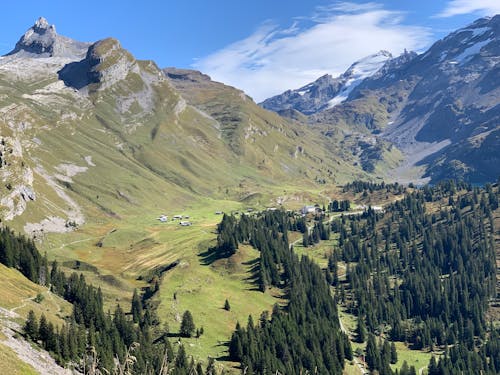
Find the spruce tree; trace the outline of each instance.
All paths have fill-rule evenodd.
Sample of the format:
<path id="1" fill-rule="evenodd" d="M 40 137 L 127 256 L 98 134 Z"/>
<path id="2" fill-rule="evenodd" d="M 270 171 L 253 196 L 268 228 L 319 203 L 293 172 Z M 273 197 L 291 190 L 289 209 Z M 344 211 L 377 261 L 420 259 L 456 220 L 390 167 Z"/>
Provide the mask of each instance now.
<path id="1" fill-rule="evenodd" d="M 390 363 L 392 364 L 396 364 L 398 360 L 397 352 L 395 343 L 393 342 L 392 341 L 390 350 L 391 356 Z"/>
<path id="2" fill-rule="evenodd" d="M 225 300 L 224 308 L 226 311 L 230 311 L 231 309 L 228 299 Z"/>
<path id="3" fill-rule="evenodd" d="M 361 316 L 359 316 L 357 320 L 357 325 L 356 330 L 357 340 L 359 343 L 363 343 L 366 339 L 366 328 L 363 317 Z"/>
<path id="4" fill-rule="evenodd" d="M 33 310 L 29 310 L 28 316 L 24 326 L 24 331 L 27 337 L 28 337 L 32 340 L 37 341 L 39 328 L 38 327 L 38 321 Z"/>
<path id="5" fill-rule="evenodd" d="M 194 322 L 193 317 L 189 310 L 186 310 L 183 315 L 181 324 L 180 329 L 180 335 L 186 337 L 191 337 L 194 333 L 196 329 Z"/>
<path id="6" fill-rule="evenodd" d="M 143 314 L 142 303 L 141 299 L 137 291 L 137 289 L 134 289 L 133 297 L 132 298 L 131 311 L 133 319 L 134 322 L 137 323 L 141 321 L 142 315 Z"/>

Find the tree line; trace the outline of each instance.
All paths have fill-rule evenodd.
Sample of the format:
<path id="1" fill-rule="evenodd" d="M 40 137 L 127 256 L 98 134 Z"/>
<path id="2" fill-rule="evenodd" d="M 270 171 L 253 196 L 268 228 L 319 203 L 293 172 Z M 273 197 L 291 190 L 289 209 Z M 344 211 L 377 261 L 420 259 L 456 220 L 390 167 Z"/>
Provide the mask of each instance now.
<path id="1" fill-rule="evenodd" d="M 225 224 L 219 226 L 219 238 L 233 237 L 236 243 L 248 243 L 260 251 L 259 263 L 255 270 L 256 278 L 259 289 L 264 292 L 269 287 L 279 288 L 288 302 L 283 306 L 275 305 L 271 315 L 264 311 L 257 323 L 250 316 L 245 327 L 238 323 L 229 343 L 229 356 L 231 360 L 240 362 L 242 371 L 247 374 L 261 374 L 278 373 L 294 375 L 306 372 L 326 374 L 341 374 L 345 359 L 352 359 L 352 350 L 347 336 L 340 330 L 336 305 L 331 295 L 329 286 L 320 268 L 307 257 L 299 258 L 289 245 L 287 231 L 291 228 L 297 228 L 298 221 L 293 215 L 280 210 L 261 213 L 252 217 L 243 216 L 238 220 L 234 218 L 224 218 Z M 231 233 L 222 233 L 230 228 Z"/>
<path id="2" fill-rule="evenodd" d="M 72 367 L 83 373 L 112 373 L 117 370 L 121 374 L 126 367 L 129 374 L 158 374 L 167 368 L 175 375 L 187 375 L 196 370 L 197 374 L 215 374 L 214 362 L 210 360 L 205 371 L 201 368 L 201 364 L 189 360 L 182 344 L 175 353 L 164 331 L 159 328 L 159 320 L 147 300 L 158 288 L 157 281 L 141 295 L 135 290 L 130 308 L 125 309 L 118 304 L 112 312 L 104 311 L 102 291 L 87 283 L 83 275 L 74 272 L 68 276 L 60 269 L 56 260 L 49 266 L 45 255 L 41 256 L 32 240 L 17 234 L 5 227 L 0 229 L 0 262 L 8 267 L 17 269 L 31 281 L 50 287 L 52 292 L 62 297 L 73 305 L 72 314 L 61 327 L 57 327 L 42 314 L 39 318 L 30 310 L 24 326 L 24 331 L 27 338 L 39 344 L 52 355 L 59 364 Z M 186 311 L 183 321 L 183 330 L 180 334 L 187 337 L 192 335 L 195 328 L 192 316 Z"/>

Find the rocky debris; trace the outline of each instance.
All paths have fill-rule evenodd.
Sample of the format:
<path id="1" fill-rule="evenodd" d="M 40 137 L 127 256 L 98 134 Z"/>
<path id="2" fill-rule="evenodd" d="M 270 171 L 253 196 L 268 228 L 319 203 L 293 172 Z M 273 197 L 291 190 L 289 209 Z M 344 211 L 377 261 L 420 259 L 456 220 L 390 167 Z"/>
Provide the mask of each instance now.
<path id="1" fill-rule="evenodd" d="M 65 375 L 80 374 L 72 370 L 61 368 L 49 354 L 49 353 L 32 345 L 17 334 L 21 329 L 20 325 L 12 320 L 21 318 L 21 316 L 14 311 L 16 309 L 9 310 L 0 307 L 0 323 L 2 326 L 1 331 L 6 338 L 5 340 L 1 340 L 0 343 L 8 347 L 14 351 L 20 360 L 30 365 L 41 375 Z"/>

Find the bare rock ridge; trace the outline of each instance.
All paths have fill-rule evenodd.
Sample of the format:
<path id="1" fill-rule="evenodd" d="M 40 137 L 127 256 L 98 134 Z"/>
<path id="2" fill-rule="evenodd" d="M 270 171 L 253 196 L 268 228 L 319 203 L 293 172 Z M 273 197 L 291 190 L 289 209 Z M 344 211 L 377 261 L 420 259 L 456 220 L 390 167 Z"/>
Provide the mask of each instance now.
<path id="1" fill-rule="evenodd" d="M 81 89 L 90 84 L 96 84 L 100 83 L 104 86 L 108 86 L 118 81 L 122 80 L 132 71 L 138 72 L 138 68 L 135 59 L 129 52 L 122 48 L 119 42 L 113 38 L 108 38 L 90 45 L 87 51 L 85 58 L 79 61 L 70 63 L 64 66 L 58 73 L 59 77 L 66 85 L 77 89 Z"/>
<path id="2" fill-rule="evenodd" d="M 22 57 L 54 57 L 79 58 L 84 57 L 90 43 L 80 42 L 74 40 L 57 34 L 56 29 L 54 25 L 49 25 L 48 21 L 41 16 L 30 29 L 29 28 L 16 44 L 14 49 L 6 55 L 15 55 Z"/>

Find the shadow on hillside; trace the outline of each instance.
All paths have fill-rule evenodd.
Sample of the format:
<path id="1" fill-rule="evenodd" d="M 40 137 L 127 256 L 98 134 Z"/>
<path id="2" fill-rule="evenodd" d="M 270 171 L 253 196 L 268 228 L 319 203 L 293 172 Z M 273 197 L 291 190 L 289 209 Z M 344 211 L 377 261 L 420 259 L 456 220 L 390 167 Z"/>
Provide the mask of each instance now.
<path id="1" fill-rule="evenodd" d="M 259 281 L 260 263 L 258 258 L 252 260 L 251 261 L 245 262 L 242 264 L 245 265 L 250 266 L 248 272 L 250 275 L 243 280 L 251 285 L 250 286 L 247 290 L 252 291 L 261 291 L 259 287 Z"/>
<path id="2" fill-rule="evenodd" d="M 202 265 L 210 265 L 216 261 L 222 259 L 224 259 L 229 258 L 229 254 L 226 254 L 220 251 L 220 249 L 216 247 L 212 247 L 205 251 L 206 252 L 199 253 L 199 258 L 200 256 Z"/>

